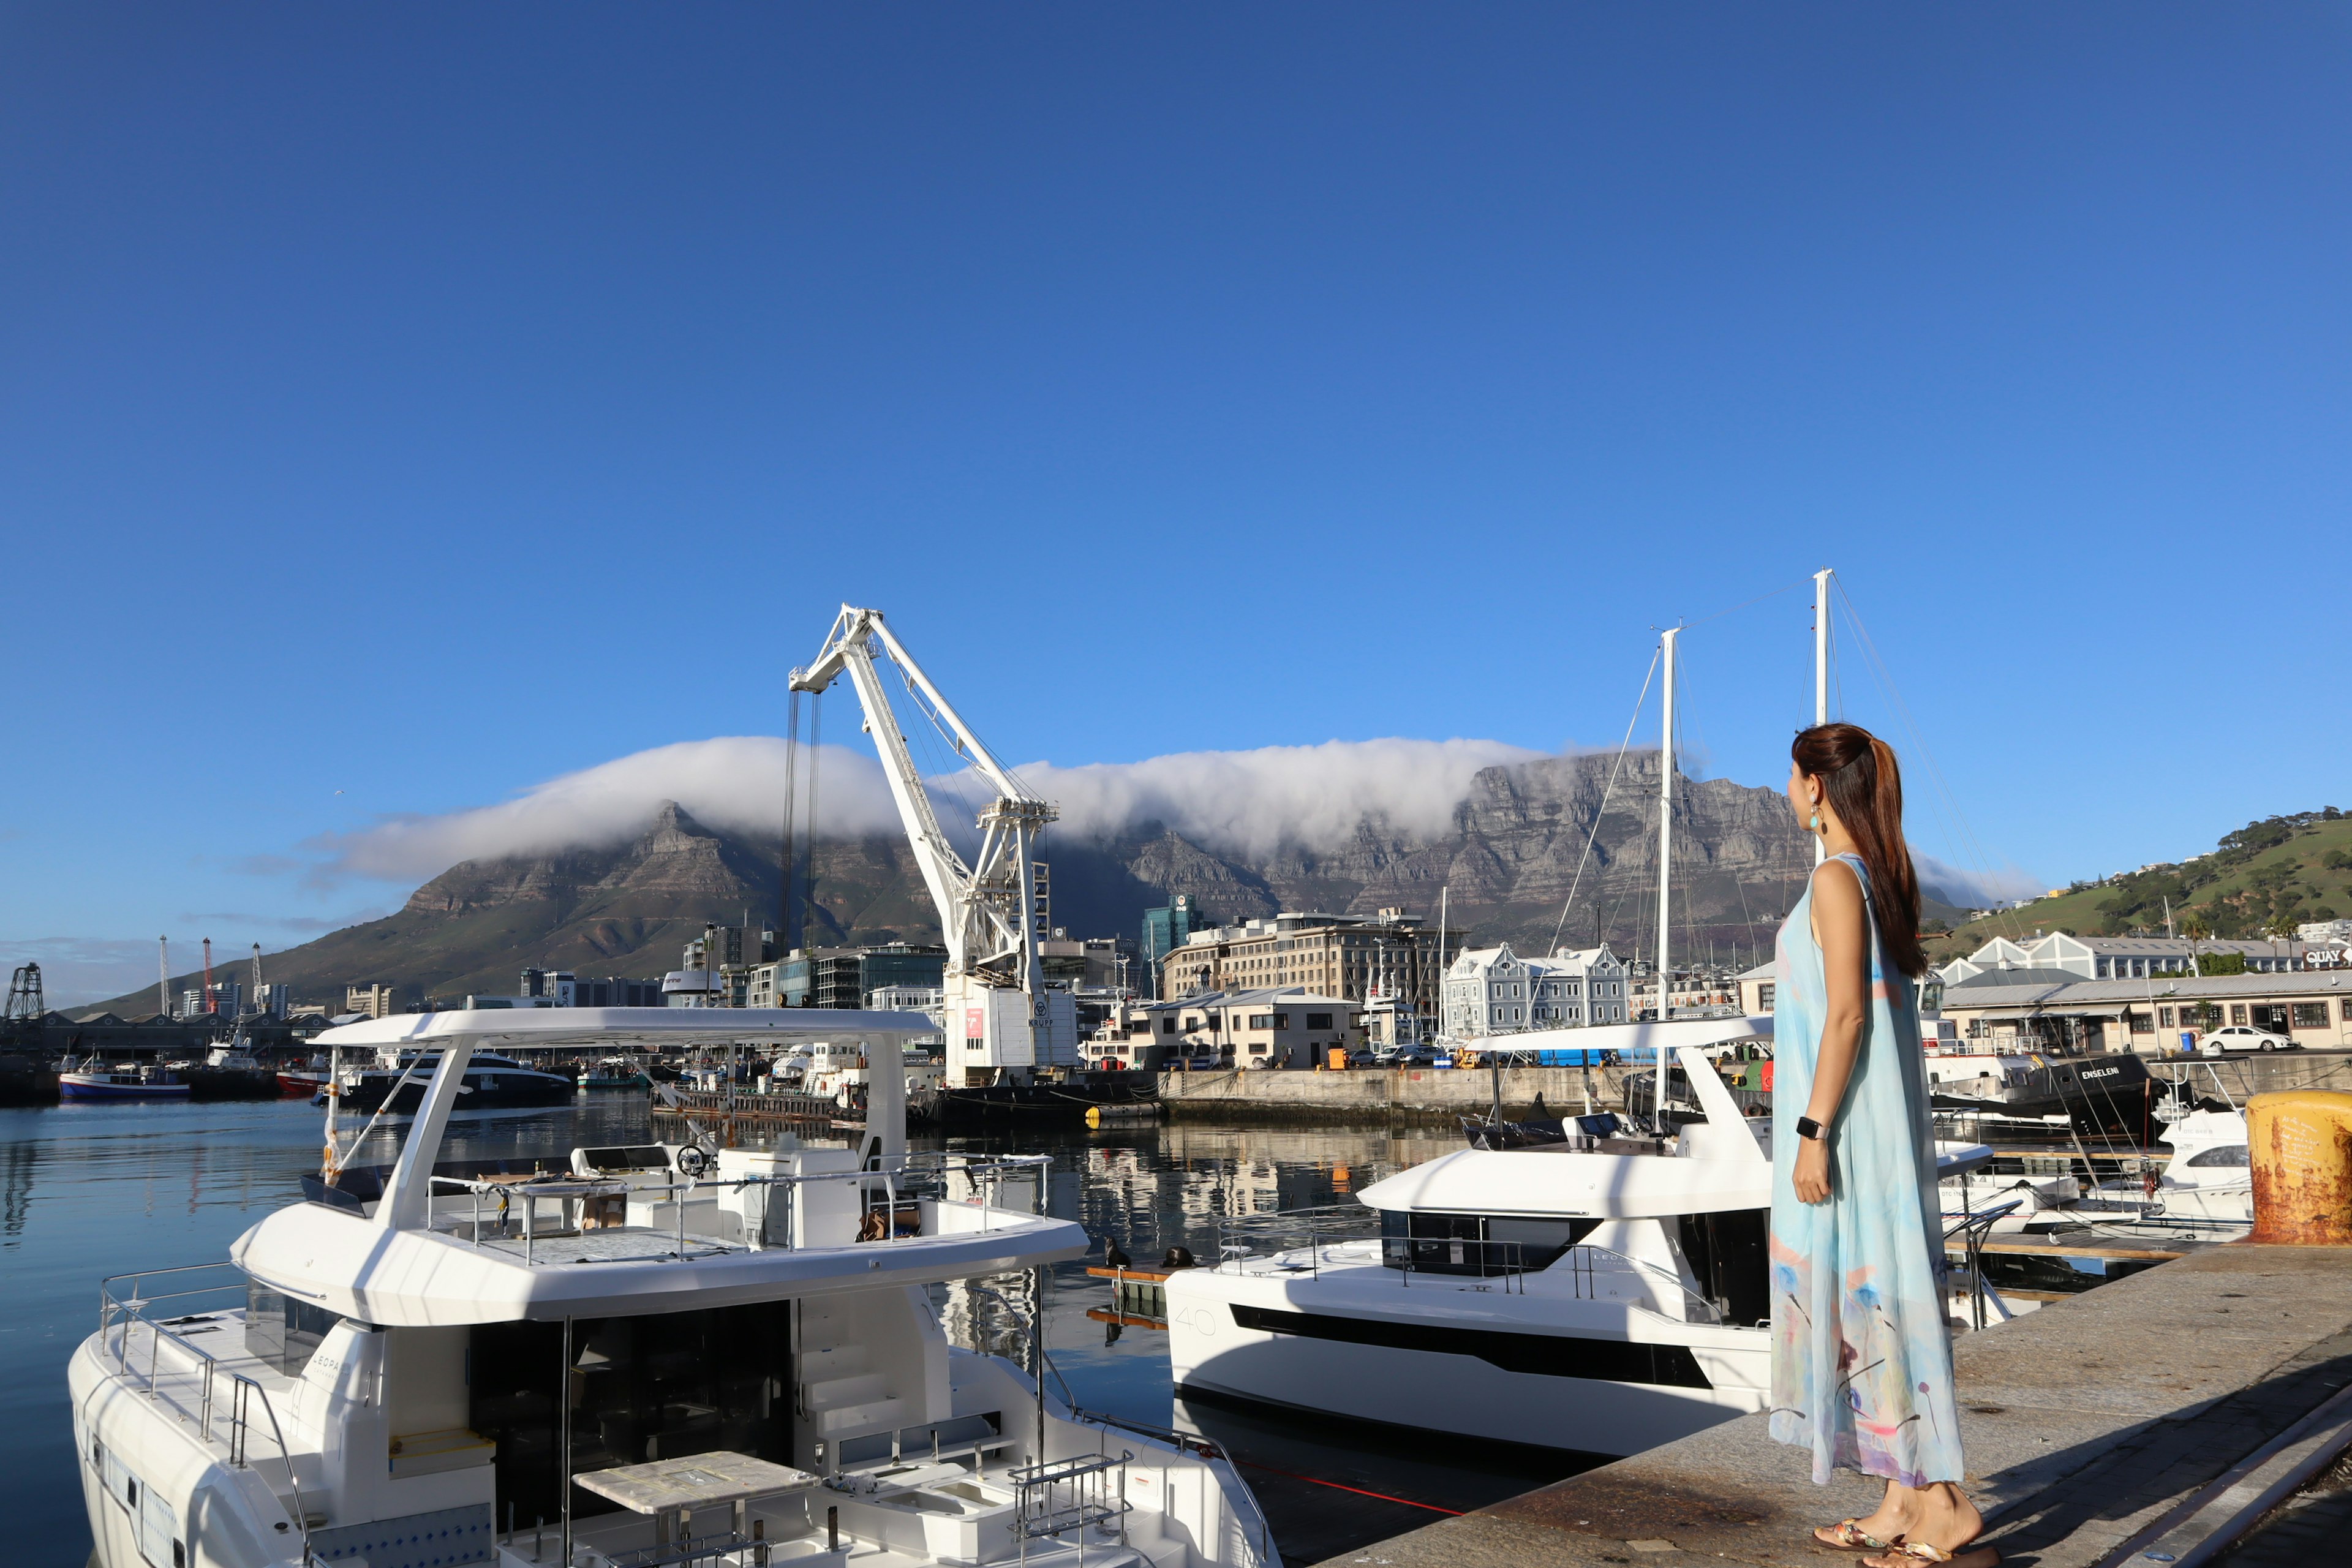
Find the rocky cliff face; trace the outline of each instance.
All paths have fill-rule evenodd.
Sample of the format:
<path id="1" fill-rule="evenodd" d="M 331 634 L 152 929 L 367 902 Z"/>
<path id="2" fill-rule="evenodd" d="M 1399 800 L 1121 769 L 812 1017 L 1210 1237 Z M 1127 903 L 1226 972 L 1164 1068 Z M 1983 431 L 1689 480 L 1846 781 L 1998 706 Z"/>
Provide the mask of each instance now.
<path id="1" fill-rule="evenodd" d="M 1084 935 L 1134 935 L 1143 910 L 1183 891 L 1221 920 L 1261 917 L 1286 909 L 1365 913 L 1397 905 L 1434 922 L 1443 888 L 1454 939 L 1547 951 L 1555 934 L 1581 945 L 1601 933 L 1625 951 L 1651 945 L 1656 872 L 1657 755 L 1629 754 L 1612 790 L 1610 756 L 1542 760 L 1482 771 L 1445 833 L 1424 838 L 1369 819 L 1339 846 L 1285 849 L 1256 862 L 1190 841 L 1155 822 L 1104 840 L 1051 837 L 1055 922 Z M 779 843 L 720 832 L 667 803 L 629 844 L 457 865 L 418 889 L 399 913 L 270 957 L 270 977 L 293 984 L 300 999 L 339 1001 L 346 983 L 394 983 L 407 999 L 511 993 L 525 964 L 644 978 L 677 966 L 681 949 L 707 921 L 769 923 L 777 910 Z M 1678 784 L 1675 839 L 1678 947 L 1753 954 L 1792 900 L 1811 863 L 1811 847 L 1776 791 L 1711 779 Z M 939 939 L 938 922 L 902 840 L 893 837 L 817 845 L 804 931 L 811 944 Z"/>

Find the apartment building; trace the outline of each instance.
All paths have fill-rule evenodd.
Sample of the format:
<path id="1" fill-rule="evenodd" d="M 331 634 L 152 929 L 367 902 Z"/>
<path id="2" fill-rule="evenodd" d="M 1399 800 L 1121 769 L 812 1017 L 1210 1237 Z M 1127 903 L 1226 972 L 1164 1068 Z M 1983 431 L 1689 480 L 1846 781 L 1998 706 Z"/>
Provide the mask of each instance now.
<path id="1" fill-rule="evenodd" d="M 1192 994 L 1301 986 L 1357 1005 L 1378 996 L 1398 999 L 1424 1011 L 1433 1000 L 1434 935 L 1402 909 L 1390 908 L 1370 918 L 1316 912 L 1293 912 L 1194 931 L 1162 960 L 1160 996 L 1179 1000 Z"/>

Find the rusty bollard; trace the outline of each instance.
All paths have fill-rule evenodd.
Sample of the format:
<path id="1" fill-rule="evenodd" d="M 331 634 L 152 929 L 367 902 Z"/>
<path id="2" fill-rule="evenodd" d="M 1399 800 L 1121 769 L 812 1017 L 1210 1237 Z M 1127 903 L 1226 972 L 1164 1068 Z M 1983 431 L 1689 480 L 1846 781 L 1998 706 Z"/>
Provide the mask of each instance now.
<path id="1" fill-rule="evenodd" d="M 2298 1090 L 2256 1095 L 2247 1102 L 2254 1215 L 2252 1242 L 2305 1246 L 2352 1246 L 2352 1093 L 2315 1090 Z"/>

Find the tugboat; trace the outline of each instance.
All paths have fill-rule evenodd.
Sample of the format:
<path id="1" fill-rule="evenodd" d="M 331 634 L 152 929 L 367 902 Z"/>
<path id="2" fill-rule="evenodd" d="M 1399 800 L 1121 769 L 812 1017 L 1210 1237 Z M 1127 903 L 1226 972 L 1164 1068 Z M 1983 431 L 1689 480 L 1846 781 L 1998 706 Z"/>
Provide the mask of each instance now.
<path id="1" fill-rule="evenodd" d="M 908 1154 L 891 1075 L 876 1075 L 859 1147 L 717 1150 L 701 1142 L 551 1152 L 549 1159 L 436 1162 L 481 1046 L 724 1047 L 750 1027 L 769 1037 L 867 1038 L 885 1058 L 930 1021 L 899 1013 L 646 1008 L 449 1012 L 364 1021 L 323 1036 L 329 1047 L 406 1047 L 435 1064 L 422 1108 L 394 1166 L 362 1170 L 330 1158 L 296 1203 L 268 1215 L 232 1244 L 227 1262 L 122 1275 L 102 1284 L 102 1324 L 69 1361 L 73 1436 L 99 1568 L 289 1568 L 310 1563 L 496 1563 L 499 1568 L 1022 1563 L 1060 1568 L 1280 1568 L 1263 1515 L 1230 1462 L 1202 1443 L 1072 1409 L 1047 1390 L 1034 1307 L 1025 1326 L 1032 1366 L 950 1345 L 931 1288 L 1046 1267 L 1088 1249 L 1080 1226 L 1041 1212 L 1045 1159 Z"/>

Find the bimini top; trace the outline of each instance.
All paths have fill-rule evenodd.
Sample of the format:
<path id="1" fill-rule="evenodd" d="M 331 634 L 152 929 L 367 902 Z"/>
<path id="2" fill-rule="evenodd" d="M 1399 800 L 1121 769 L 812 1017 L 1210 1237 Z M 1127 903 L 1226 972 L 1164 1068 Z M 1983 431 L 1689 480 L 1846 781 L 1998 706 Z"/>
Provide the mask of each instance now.
<path id="1" fill-rule="evenodd" d="M 803 1008 L 757 1009 L 640 1007 L 624 1008 L 549 1008 L 456 1010 L 391 1016 L 329 1028 L 312 1038 L 313 1047 L 375 1047 L 404 1045 L 429 1046 L 462 1039 L 473 1045 L 515 1048 L 642 1043 L 651 1046 L 689 1047 L 746 1041 L 818 1040 L 861 1035 L 937 1035 L 940 1026 L 920 1013 Z"/>

